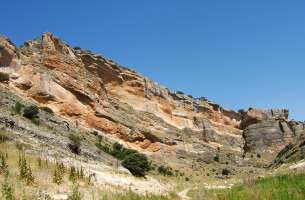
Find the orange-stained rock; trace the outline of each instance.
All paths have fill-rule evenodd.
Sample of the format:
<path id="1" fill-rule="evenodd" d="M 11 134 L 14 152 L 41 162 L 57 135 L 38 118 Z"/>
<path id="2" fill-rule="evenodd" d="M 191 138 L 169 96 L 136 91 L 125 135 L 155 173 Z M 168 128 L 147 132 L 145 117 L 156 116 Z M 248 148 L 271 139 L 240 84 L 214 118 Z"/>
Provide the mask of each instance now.
<path id="1" fill-rule="evenodd" d="M 150 147 L 151 143 L 151 141 L 147 139 L 146 139 L 141 143 L 140 147 L 143 149 L 148 149 L 146 148 Z"/>

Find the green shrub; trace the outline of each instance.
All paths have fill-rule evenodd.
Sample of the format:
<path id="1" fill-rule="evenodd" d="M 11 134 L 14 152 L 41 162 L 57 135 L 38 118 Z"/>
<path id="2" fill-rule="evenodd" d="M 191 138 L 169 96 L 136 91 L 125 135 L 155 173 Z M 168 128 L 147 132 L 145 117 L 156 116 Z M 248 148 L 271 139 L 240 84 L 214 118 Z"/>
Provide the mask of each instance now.
<path id="1" fill-rule="evenodd" d="M 37 106 L 31 105 L 33 106 L 29 106 L 25 107 L 24 111 L 23 116 L 29 119 L 32 119 L 37 117 L 39 113 L 39 110 Z"/>
<path id="2" fill-rule="evenodd" d="M 20 114 L 24 106 L 23 104 L 17 101 L 15 104 L 14 108 L 13 109 L 16 113 Z"/>
<path id="3" fill-rule="evenodd" d="M 138 176 L 141 177 L 145 176 L 145 173 L 150 170 L 150 164 L 151 164 L 148 160 L 148 158 L 144 155 L 135 150 L 126 148 L 122 145 L 116 142 L 110 147 L 111 146 L 101 144 L 100 139 L 98 143 L 96 143 L 96 147 L 105 152 L 113 156 L 118 159 L 123 161 L 122 165 L 130 171 L 134 176 Z"/>
<path id="4" fill-rule="evenodd" d="M 113 146 L 112 152 L 111 154 L 115 157 L 121 160 L 125 159 L 128 156 L 132 154 L 139 153 L 136 150 L 130 149 L 124 147 L 120 144 L 118 143 L 114 143 Z"/>
<path id="5" fill-rule="evenodd" d="M 5 82 L 9 81 L 9 75 L 5 73 L 1 72 L 0 73 L 0 82 Z"/>
<path id="6" fill-rule="evenodd" d="M 71 194 L 68 196 L 68 200 L 81 200 L 81 195 L 78 189 L 78 186 L 74 186 L 74 187 Z"/>
<path id="7" fill-rule="evenodd" d="M 7 163 L 5 153 L 4 155 L 1 151 L 0 153 L 0 174 L 2 174 L 7 175 L 8 173 L 8 165 Z"/>
<path id="8" fill-rule="evenodd" d="M 95 144 L 97 148 L 98 148 L 106 153 L 110 154 L 111 155 L 120 160 L 122 160 L 126 158 L 128 156 L 135 153 L 139 153 L 135 150 L 126 148 L 122 145 L 118 143 L 117 142 L 112 145 L 112 147 L 108 146 L 110 145 L 101 144 L 100 139 L 99 142 Z"/>
<path id="9" fill-rule="evenodd" d="M 105 153 L 112 154 L 111 148 L 107 145 L 104 145 L 100 143 L 97 143 L 95 144 L 97 148 L 105 152 Z"/>
<path id="10" fill-rule="evenodd" d="M 13 194 L 13 190 L 9 183 L 8 184 L 7 177 L 6 179 L 2 185 L 1 189 L 2 195 L 2 196 L 4 199 L 5 200 L 15 200 L 15 198 Z"/>
<path id="11" fill-rule="evenodd" d="M 60 185 L 63 181 L 64 174 L 65 172 L 65 168 L 62 162 L 61 164 L 57 163 L 56 163 L 55 169 L 53 175 L 53 182 L 57 184 L 58 185 Z"/>
<path id="12" fill-rule="evenodd" d="M 38 126 L 40 125 L 41 121 L 37 118 L 32 118 L 30 119 L 32 123 Z"/>
<path id="13" fill-rule="evenodd" d="M 41 107 L 40 109 L 52 115 L 54 115 L 54 113 L 52 109 L 48 107 Z"/>
<path id="14" fill-rule="evenodd" d="M 135 176 L 140 177 L 144 177 L 147 171 L 149 171 L 150 167 L 150 164 L 147 158 L 144 154 L 136 153 L 128 155 L 124 160 L 123 159 L 122 165 L 126 168 Z"/>
<path id="15" fill-rule="evenodd" d="M 72 153 L 79 155 L 81 151 L 81 147 L 80 149 L 81 143 L 81 138 L 79 136 L 72 134 L 70 134 L 69 136 L 70 144 L 69 142 L 68 146 Z"/>
<path id="16" fill-rule="evenodd" d="M 219 155 L 215 155 L 214 160 L 215 162 L 219 162 Z"/>
<path id="17" fill-rule="evenodd" d="M 222 175 L 226 176 L 230 174 L 231 173 L 230 170 L 229 170 L 225 168 L 225 169 L 222 170 Z"/>
<path id="18" fill-rule="evenodd" d="M 174 174 L 172 170 L 172 168 L 165 166 L 162 165 L 158 167 L 158 172 L 163 175 L 166 176 L 174 176 Z"/>
<path id="19" fill-rule="evenodd" d="M 19 174 L 20 178 L 26 181 L 27 185 L 32 185 L 34 183 L 34 179 L 31 168 L 28 164 L 25 157 L 24 153 L 20 153 L 19 156 Z"/>
<path id="20" fill-rule="evenodd" d="M 75 167 L 71 166 L 69 172 L 69 180 L 73 182 L 74 184 L 76 182 L 77 178 L 77 173 Z"/>

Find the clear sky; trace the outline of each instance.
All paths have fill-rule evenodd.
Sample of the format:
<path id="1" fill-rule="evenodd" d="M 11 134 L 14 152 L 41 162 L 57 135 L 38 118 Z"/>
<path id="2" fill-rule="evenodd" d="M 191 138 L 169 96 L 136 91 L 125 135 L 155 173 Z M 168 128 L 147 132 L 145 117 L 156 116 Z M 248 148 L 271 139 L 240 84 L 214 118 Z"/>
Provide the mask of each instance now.
<path id="1" fill-rule="evenodd" d="M 47 1 L 33 0 L 2 0 L 1 5 L 1 20 L 0 33 L 7 36 L 18 45 L 22 44 L 25 40 L 36 38 L 44 32 L 52 32 L 73 46 L 79 46 L 102 54 L 115 60 L 122 65 L 132 68 L 162 84 L 174 90 L 180 90 L 195 96 L 204 96 L 226 107 L 236 109 L 252 107 L 269 108 L 290 108 L 291 118 L 305 120 L 305 0 L 127 0 L 93 0 L 89 1 L 71 0 L 51 0 Z"/>

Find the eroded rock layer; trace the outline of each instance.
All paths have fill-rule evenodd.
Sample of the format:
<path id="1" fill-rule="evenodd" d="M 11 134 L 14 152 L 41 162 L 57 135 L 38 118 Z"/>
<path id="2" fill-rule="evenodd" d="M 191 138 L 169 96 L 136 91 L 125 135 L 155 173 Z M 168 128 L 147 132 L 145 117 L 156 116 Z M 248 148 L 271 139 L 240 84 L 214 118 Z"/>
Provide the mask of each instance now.
<path id="1" fill-rule="evenodd" d="M 174 92 L 160 85 L 146 77 L 130 69 L 121 66 L 113 61 L 102 56 L 79 48 L 73 48 L 50 33 L 44 33 L 41 38 L 25 42 L 19 49 L 8 39 L 4 37 L 0 37 L 0 58 L 1 72 L 9 74 L 10 78 L 8 85 L 10 90 L 41 105 L 49 107 L 58 114 L 76 125 L 81 125 L 100 130 L 115 137 L 132 147 L 148 153 L 161 153 L 178 154 L 182 151 L 193 153 L 201 153 L 215 151 L 220 148 L 240 154 L 246 149 L 256 151 L 264 149 L 273 152 L 278 152 L 280 147 L 290 142 L 298 135 L 302 134 L 305 125 L 295 122 L 288 122 L 288 110 L 267 110 L 250 109 L 244 113 L 226 109 L 204 98 L 194 98 L 179 92 Z"/>

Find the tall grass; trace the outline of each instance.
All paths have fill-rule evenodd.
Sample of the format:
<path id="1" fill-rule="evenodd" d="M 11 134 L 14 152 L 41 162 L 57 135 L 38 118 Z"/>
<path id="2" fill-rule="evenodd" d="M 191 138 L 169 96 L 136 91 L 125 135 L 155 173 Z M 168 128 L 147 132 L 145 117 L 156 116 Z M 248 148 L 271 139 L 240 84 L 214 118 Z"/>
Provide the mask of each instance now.
<path id="1" fill-rule="evenodd" d="M 305 172 L 300 174 L 291 174 L 283 175 L 272 177 L 264 178 L 260 180 L 247 183 L 243 185 L 239 185 L 235 186 L 229 190 L 225 190 L 211 191 L 207 192 L 205 196 L 206 199 L 217 200 L 305 200 Z"/>

